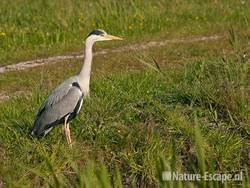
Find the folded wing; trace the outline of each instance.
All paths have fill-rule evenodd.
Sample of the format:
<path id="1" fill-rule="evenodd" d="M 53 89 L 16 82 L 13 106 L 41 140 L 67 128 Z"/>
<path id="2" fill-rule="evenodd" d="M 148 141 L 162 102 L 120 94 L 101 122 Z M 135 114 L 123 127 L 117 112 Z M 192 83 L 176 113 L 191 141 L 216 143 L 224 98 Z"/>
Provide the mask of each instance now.
<path id="1" fill-rule="evenodd" d="M 56 125 L 63 123 L 66 116 L 68 116 L 71 118 L 69 120 L 74 118 L 79 111 L 80 110 L 83 98 L 83 94 L 77 82 L 73 82 L 75 83 L 67 84 L 62 84 L 51 93 L 51 94 L 40 108 L 35 120 L 33 129 L 31 134 L 34 135 L 38 136 L 42 134 L 47 130 L 51 128 Z"/>

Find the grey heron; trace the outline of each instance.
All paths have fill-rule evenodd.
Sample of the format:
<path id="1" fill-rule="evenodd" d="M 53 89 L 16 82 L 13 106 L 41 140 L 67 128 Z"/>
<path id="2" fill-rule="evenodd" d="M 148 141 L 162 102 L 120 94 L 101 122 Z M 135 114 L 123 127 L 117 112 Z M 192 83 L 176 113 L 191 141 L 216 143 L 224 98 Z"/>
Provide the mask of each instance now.
<path id="1" fill-rule="evenodd" d="M 122 40 L 122 38 L 115 36 L 107 34 L 104 30 L 96 29 L 88 34 L 85 44 L 85 50 L 84 61 L 78 74 L 71 77 L 62 83 L 55 89 L 52 92 L 45 101 L 40 108 L 36 116 L 33 127 L 31 132 L 31 136 L 44 136 L 55 126 L 60 124 L 64 124 L 64 130 L 68 144 L 71 146 L 72 142 L 70 134 L 69 122 L 74 119 L 81 109 L 84 97 L 88 96 L 89 92 L 90 76 L 91 72 L 92 58 L 92 48 L 94 43 L 98 41 L 118 40 Z"/>

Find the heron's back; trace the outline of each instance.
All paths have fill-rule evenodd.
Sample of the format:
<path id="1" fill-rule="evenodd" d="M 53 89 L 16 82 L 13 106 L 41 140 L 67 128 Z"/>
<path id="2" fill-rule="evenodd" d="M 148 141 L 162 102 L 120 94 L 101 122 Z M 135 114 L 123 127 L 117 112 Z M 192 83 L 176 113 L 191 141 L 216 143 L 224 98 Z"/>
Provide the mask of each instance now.
<path id="1" fill-rule="evenodd" d="M 81 107 L 83 98 L 83 94 L 79 85 L 75 80 L 73 76 L 60 85 L 52 92 L 44 103 L 39 110 L 34 123 L 33 129 L 31 133 L 31 135 L 38 136 L 43 134 L 48 130 L 56 125 L 64 123 L 65 117 L 69 115 L 68 121 L 69 121 L 74 118 L 79 111 Z"/>

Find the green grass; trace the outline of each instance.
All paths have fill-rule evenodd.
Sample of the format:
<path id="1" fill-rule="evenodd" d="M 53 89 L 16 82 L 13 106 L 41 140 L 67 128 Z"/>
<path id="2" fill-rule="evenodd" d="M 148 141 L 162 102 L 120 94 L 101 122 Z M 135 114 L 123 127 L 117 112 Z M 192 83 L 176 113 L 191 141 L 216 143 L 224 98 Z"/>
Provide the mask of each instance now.
<path id="1" fill-rule="evenodd" d="M 38 140 L 31 140 L 27 136 L 37 110 L 49 91 L 41 91 L 38 83 L 31 96 L 16 98 L 1 104 L 0 113 L 0 136 L 1 142 L 0 149 L 1 153 L 0 174 L 1 180 L 11 187 L 41 186 L 66 187 L 70 185 L 92 187 L 108 187 L 127 183 L 130 186 L 138 184 L 142 186 L 170 186 L 175 182 L 161 182 L 161 170 L 173 169 L 180 172 L 201 173 L 205 171 L 223 173 L 244 170 L 244 178 L 248 178 L 247 172 L 249 155 L 248 150 L 250 123 L 249 115 L 250 109 L 249 83 L 250 67 L 250 61 L 242 63 L 232 59 L 225 60 L 211 61 L 193 63 L 179 69 L 174 68 L 164 71 L 164 75 L 150 71 L 129 73 L 125 75 L 119 74 L 100 76 L 91 85 L 91 98 L 87 99 L 78 118 L 72 122 L 71 127 L 74 142 L 73 149 L 70 150 L 61 134 L 61 128 L 57 127 L 46 138 Z M 219 186 L 219 182 L 196 182 L 200 185 Z"/>
<path id="2" fill-rule="evenodd" d="M 184 36 L 204 33 L 204 34 L 217 32 L 224 33 L 230 25 L 241 29 L 245 28 L 245 21 L 248 20 L 248 13 L 250 9 L 249 3 L 245 1 L 205 1 L 201 2 L 196 0 L 186 1 L 176 1 L 172 0 L 168 1 L 161 0 L 157 1 L 126 0 L 122 1 L 108 0 L 85 1 L 75 0 L 42 0 L 34 1 L 30 0 L 14 1 L 2 0 L 0 7 L 0 65 L 4 65 L 17 62 L 22 60 L 55 54 L 60 54 L 82 49 L 84 39 L 87 33 L 96 28 L 102 28 L 111 33 L 123 36 L 129 41 L 138 41 L 146 39 L 158 39 L 167 38 L 175 36 Z"/>
<path id="3" fill-rule="evenodd" d="M 124 74 L 131 71 L 145 70 L 145 66 L 138 61 L 138 58 L 150 57 L 154 57 L 159 64 L 165 69 L 171 67 L 183 66 L 183 64 L 192 62 L 201 61 L 208 59 L 216 59 L 215 57 L 221 55 L 221 48 L 225 48 L 224 49 L 228 55 L 232 48 L 226 39 L 222 39 L 217 41 L 211 41 L 204 43 L 176 44 L 169 44 L 166 46 L 151 48 L 139 51 L 133 51 L 110 53 L 103 55 L 97 55 L 94 57 L 92 71 L 92 79 L 96 79 L 100 75 L 104 75 L 112 73 L 122 73 Z M 23 71 L 15 71 L 4 73 L 0 75 L 0 93 L 14 93 L 17 91 L 33 92 L 33 86 L 40 82 L 41 89 L 49 89 L 51 90 L 58 84 L 68 77 L 75 74 L 81 66 L 82 60 L 72 60 L 70 61 L 58 62 L 54 64 L 49 64 L 45 66 L 41 66 Z M 95 51 L 97 46 L 101 46 L 105 43 L 98 44 L 98 42 L 94 48 Z"/>
<path id="4" fill-rule="evenodd" d="M 4 0 L 0 6 L 0 65 L 14 63 L 20 60 L 74 51 L 82 49 L 84 36 L 93 28 L 102 28 L 113 34 L 124 36 L 127 40 L 122 44 L 135 42 L 214 33 L 230 33 L 222 40 L 201 43 L 179 44 L 170 44 L 165 47 L 144 49 L 143 51 L 114 53 L 96 56 L 94 60 L 91 86 L 91 97 L 86 99 L 79 115 L 71 124 L 72 137 L 74 142 L 72 151 L 67 145 L 66 140 L 61 133 L 61 126 L 56 127 L 49 135 L 41 139 L 30 139 L 28 135 L 38 108 L 52 89 L 69 75 L 74 75 L 82 61 L 74 60 L 38 67 L 30 70 L 9 72 L 0 75 L 0 86 L 1 92 L 13 93 L 17 91 L 24 91 L 22 95 L 0 102 L 0 186 L 9 187 L 136 187 L 229 187 L 238 184 L 247 187 L 250 181 L 249 171 L 250 95 L 249 27 L 248 22 L 249 3 L 245 1 L 166 1 L 141 1 L 137 0 L 121 1 L 106 0 L 90 1 L 65 0 L 55 1 L 34 1 L 28 0 L 11 2 Z M 243 182 L 187 182 L 163 181 L 161 175 L 166 170 L 187 173 L 236 173 L 243 170 Z M 102 48 L 120 44 L 103 44 Z M 157 68 L 154 59 L 161 68 Z"/>

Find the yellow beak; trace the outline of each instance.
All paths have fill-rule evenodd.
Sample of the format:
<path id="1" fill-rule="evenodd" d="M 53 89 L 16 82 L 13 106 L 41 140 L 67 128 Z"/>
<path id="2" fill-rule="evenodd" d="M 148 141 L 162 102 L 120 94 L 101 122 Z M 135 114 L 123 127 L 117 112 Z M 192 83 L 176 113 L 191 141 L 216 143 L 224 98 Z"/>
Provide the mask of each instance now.
<path id="1" fill-rule="evenodd" d="M 118 36 L 108 35 L 103 36 L 108 40 L 123 40 L 123 38 L 117 37 Z"/>

